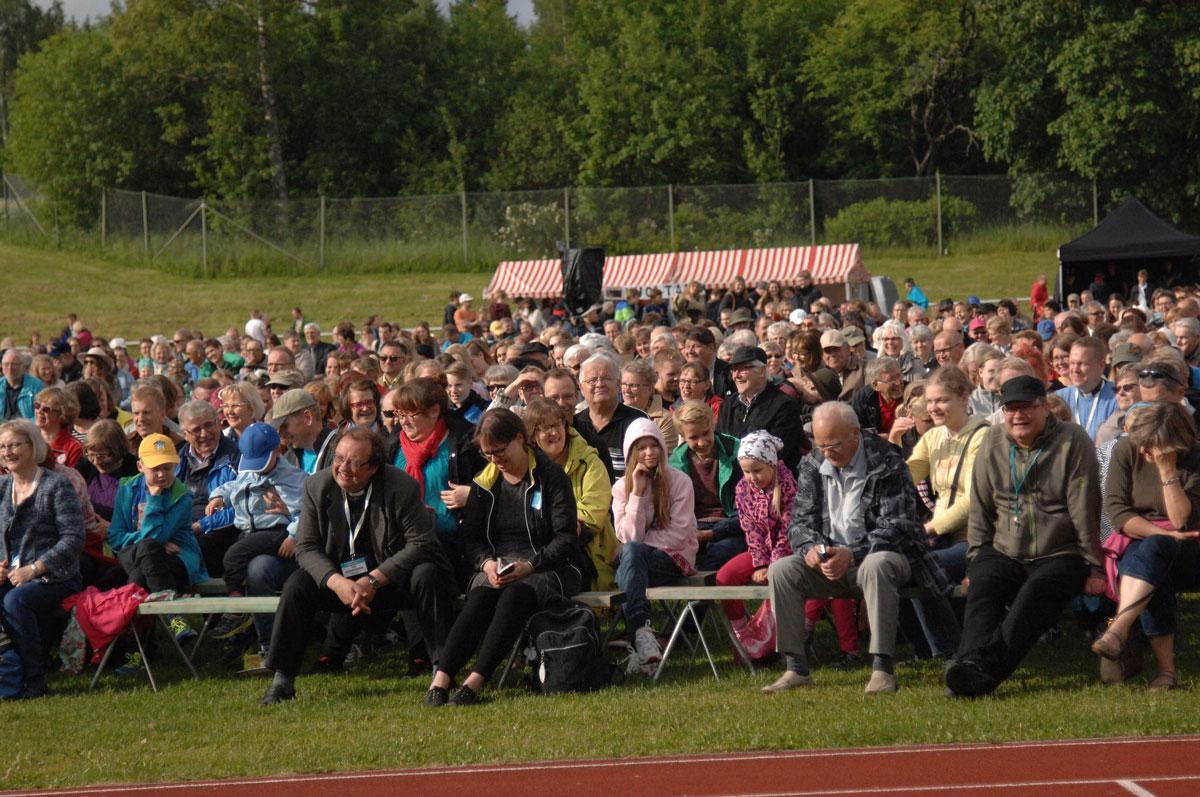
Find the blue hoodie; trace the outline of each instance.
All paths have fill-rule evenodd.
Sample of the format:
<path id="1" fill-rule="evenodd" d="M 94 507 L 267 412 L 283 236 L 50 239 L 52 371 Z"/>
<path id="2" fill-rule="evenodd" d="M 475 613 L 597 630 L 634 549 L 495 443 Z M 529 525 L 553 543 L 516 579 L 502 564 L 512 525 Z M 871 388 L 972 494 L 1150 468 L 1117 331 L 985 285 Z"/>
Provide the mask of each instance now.
<path id="1" fill-rule="evenodd" d="M 273 529 L 286 525 L 289 536 L 294 536 L 301 509 L 305 481 L 308 475 L 304 470 L 281 458 L 269 473 L 239 472 L 235 478 L 218 486 L 211 491 L 210 498 L 220 498 L 227 504 L 224 511 L 233 511 L 233 524 L 242 532 Z M 266 512 L 269 505 L 265 498 L 270 490 L 275 490 L 291 514 L 287 516 Z"/>
<path id="2" fill-rule="evenodd" d="M 173 542 L 180 547 L 179 557 L 186 567 L 190 583 L 194 584 L 209 579 L 197 539 L 191 528 L 191 497 L 185 485 L 177 478 L 166 492 L 158 495 L 151 495 L 146 488 L 144 476 L 140 474 L 123 480 L 117 492 L 112 518 L 108 531 L 108 540 L 112 550 L 118 552 L 149 538 L 163 544 Z"/>

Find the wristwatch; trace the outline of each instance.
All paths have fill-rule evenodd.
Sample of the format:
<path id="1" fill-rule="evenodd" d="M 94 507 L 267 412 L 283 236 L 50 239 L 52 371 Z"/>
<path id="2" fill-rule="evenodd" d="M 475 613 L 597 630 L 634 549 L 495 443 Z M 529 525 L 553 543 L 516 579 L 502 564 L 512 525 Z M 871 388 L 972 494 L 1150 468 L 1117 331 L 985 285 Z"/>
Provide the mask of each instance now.
<path id="1" fill-rule="evenodd" d="M 372 587 L 373 589 L 378 590 L 383 586 L 382 582 L 372 574 L 368 573 L 367 576 L 368 582 Z"/>

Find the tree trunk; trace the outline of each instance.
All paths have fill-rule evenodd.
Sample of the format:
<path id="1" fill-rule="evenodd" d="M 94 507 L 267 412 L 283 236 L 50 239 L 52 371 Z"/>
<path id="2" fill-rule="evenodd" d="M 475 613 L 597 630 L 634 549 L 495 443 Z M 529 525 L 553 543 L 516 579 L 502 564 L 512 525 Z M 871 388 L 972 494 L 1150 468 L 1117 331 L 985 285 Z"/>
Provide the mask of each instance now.
<path id="1" fill-rule="evenodd" d="M 286 167 L 283 154 L 278 113 L 278 103 L 269 68 L 269 44 L 264 3 L 260 1 L 257 6 L 257 35 L 260 87 L 268 146 L 268 156 L 271 173 L 272 186 L 275 194 L 281 203 L 286 203 L 288 199 L 288 185 Z"/>

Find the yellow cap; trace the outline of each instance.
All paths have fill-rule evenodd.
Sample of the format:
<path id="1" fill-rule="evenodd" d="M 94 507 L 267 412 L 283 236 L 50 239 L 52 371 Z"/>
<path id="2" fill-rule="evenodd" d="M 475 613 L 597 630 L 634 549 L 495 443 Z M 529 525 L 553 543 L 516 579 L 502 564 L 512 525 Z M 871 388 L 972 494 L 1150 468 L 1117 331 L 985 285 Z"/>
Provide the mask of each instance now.
<path id="1" fill-rule="evenodd" d="M 143 439 L 139 445 L 138 456 L 144 467 L 155 468 L 165 464 L 176 464 L 180 461 L 173 442 L 168 436 L 161 434 L 152 434 Z"/>

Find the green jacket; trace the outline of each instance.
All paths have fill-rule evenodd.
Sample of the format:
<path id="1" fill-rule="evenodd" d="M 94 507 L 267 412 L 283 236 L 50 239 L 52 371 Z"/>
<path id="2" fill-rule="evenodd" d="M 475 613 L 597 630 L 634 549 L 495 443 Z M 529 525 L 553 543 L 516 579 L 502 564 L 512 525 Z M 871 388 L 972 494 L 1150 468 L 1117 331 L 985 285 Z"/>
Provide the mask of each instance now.
<path id="1" fill-rule="evenodd" d="M 721 503 L 726 517 L 735 517 L 737 513 L 735 502 L 735 492 L 737 483 L 741 480 L 743 474 L 737 459 L 737 452 L 739 444 L 738 438 L 727 434 L 715 433 L 715 445 L 718 464 L 718 486 Z M 688 456 L 689 448 L 682 442 L 671 454 L 668 461 L 671 466 L 690 476 L 690 468 Z"/>

